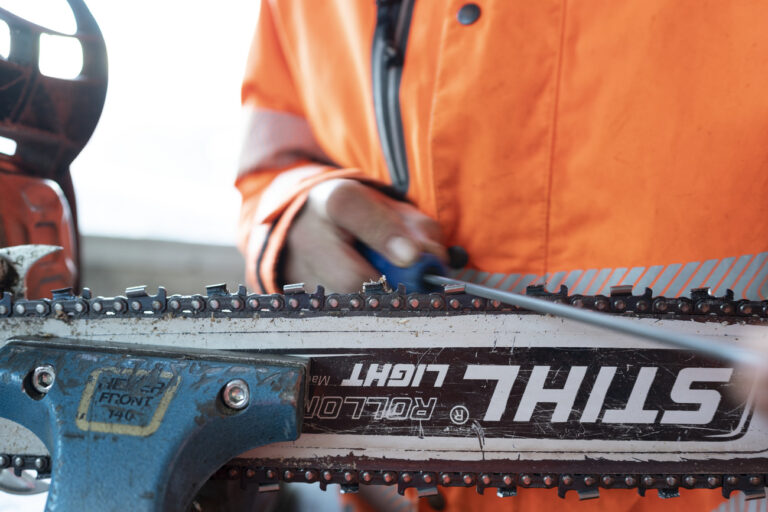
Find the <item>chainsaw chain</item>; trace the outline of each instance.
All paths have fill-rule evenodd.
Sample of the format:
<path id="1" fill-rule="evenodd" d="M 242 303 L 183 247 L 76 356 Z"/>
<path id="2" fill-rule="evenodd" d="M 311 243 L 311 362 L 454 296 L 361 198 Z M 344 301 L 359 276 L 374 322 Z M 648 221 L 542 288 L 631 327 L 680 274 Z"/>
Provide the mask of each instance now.
<path id="1" fill-rule="evenodd" d="M 401 286 L 392 291 L 384 281 L 365 283 L 361 293 L 327 295 L 320 285 L 314 293 L 308 293 L 301 284 L 284 286 L 283 294 L 250 294 L 242 284 L 235 293 L 230 293 L 224 284 L 208 286 L 204 295 L 169 295 L 162 286 L 155 295 L 148 294 L 145 286 L 128 288 L 123 296 L 95 298 L 87 287 L 80 296 L 74 296 L 70 288 L 53 291 L 52 297 L 37 300 L 15 299 L 6 291 L 0 300 L 0 317 L 57 318 L 62 320 L 119 317 L 149 318 L 158 317 L 222 318 L 289 317 L 366 314 L 399 316 L 518 312 L 527 313 L 524 309 L 465 293 L 463 285 L 447 285 L 441 290 L 428 293 L 409 293 Z M 600 489 L 636 489 L 641 496 L 649 489 L 656 489 L 662 497 L 677 497 L 679 489 L 720 489 L 726 498 L 735 490 L 743 491 L 748 499 L 763 497 L 768 474 L 585 474 L 398 471 L 285 467 L 265 468 L 237 459 L 218 470 L 212 478 L 235 480 L 258 485 L 260 491 L 276 490 L 281 482 L 318 482 L 323 490 L 329 484 L 340 484 L 342 492 L 354 492 L 362 485 L 394 485 L 401 494 L 408 488 L 416 488 L 421 496 L 437 493 L 437 486 L 474 487 L 481 494 L 488 488 L 496 488 L 498 496 L 514 496 L 519 488 L 556 488 L 559 496 L 564 497 L 567 491 L 576 491 L 582 499 L 597 497 Z M 721 297 L 714 297 L 707 288 L 693 289 L 689 298 L 654 297 L 650 288 L 642 295 L 632 295 L 632 286 L 614 286 L 608 295 L 569 295 L 565 285 L 552 294 L 543 284 L 527 287 L 526 295 L 595 311 L 636 317 L 727 322 L 765 323 L 768 316 L 768 301 L 736 300 L 730 289 Z M 37 471 L 40 478 L 50 475 L 51 459 L 47 456 L 0 454 L 0 469 L 12 467 L 18 473 L 27 469 Z"/>
<path id="2" fill-rule="evenodd" d="M 204 295 L 168 295 L 164 287 L 160 287 L 156 295 L 149 295 L 145 286 L 128 288 L 122 297 L 93 297 L 89 289 L 85 288 L 80 296 L 74 296 L 70 288 L 53 291 L 53 297 L 34 300 L 15 299 L 6 291 L 0 300 L 0 317 L 71 318 L 137 317 L 142 318 L 163 316 L 232 318 L 265 317 L 286 317 L 339 314 L 436 315 L 489 312 L 526 312 L 525 309 L 465 293 L 464 286 L 446 285 L 443 290 L 427 293 L 406 293 L 402 286 L 392 291 L 383 281 L 364 284 L 362 293 L 342 294 L 326 294 L 322 285 L 313 293 L 307 293 L 302 285 L 286 285 L 282 294 L 250 294 L 242 284 L 235 293 L 230 293 L 224 284 L 208 286 Z M 712 296 L 708 288 L 693 289 L 689 298 L 654 297 L 649 288 L 643 295 L 632 295 L 632 286 L 614 286 L 609 295 L 570 295 L 564 285 L 556 292 L 547 292 L 543 284 L 527 287 L 526 295 L 594 311 L 642 317 L 763 323 L 768 316 L 768 301 L 735 300 L 731 290 L 721 297 Z"/>
<path id="3" fill-rule="evenodd" d="M 436 494 L 438 486 L 473 488 L 481 495 L 487 489 L 495 489 L 498 496 L 503 497 L 515 496 L 519 488 L 557 489 L 558 496 L 564 498 L 567 492 L 576 491 L 581 499 L 598 498 L 600 489 L 614 489 L 635 490 L 643 497 L 648 490 L 657 490 L 660 497 L 669 498 L 679 496 L 679 489 L 713 489 L 720 488 L 724 497 L 728 499 L 733 491 L 741 491 L 750 499 L 765 497 L 765 488 L 768 475 L 762 474 L 615 474 L 530 473 L 401 471 L 392 470 L 318 469 L 303 467 L 263 467 L 251 464 L 245 459 L 236 459 L 221 468 L 213 475 L 212 479 L 240 481 L 242 485 L 258 485 L 260 492 L 277 490 L 280 482 L 293 483 L 317 483 L 324 491 L 329 484 L 339 484 L 342 493 L 357 492 L 360 485 L 377 485 L 396 486 L 398 493 L 402 495 L 406 489 L 415 488 L 420 497 Z"/>

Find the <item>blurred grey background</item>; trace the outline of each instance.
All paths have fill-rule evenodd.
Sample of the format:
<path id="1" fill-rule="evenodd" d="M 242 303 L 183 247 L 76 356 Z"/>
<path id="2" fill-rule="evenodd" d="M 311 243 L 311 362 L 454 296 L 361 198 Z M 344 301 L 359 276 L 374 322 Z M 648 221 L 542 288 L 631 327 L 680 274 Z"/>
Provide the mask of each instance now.
<path id="1" fill-rule="evenodd" d="M 184 294 L 203 293 L 206 285 L 226 283 L 231 291 L 236 290 L 238 284 L 244 283 L 244 260 L 235 246 L 207 245 L 194 243 L 139 239 L 118 238 L 101 236 L 83 236 L 82 241 L 82 285 L 90 288 L 94 295 L 110 296 L 121 295 L 128 286 L 146 285 L 150 294 L 160 286 L 164 286 L 170 294 L 177 293 Z"/>

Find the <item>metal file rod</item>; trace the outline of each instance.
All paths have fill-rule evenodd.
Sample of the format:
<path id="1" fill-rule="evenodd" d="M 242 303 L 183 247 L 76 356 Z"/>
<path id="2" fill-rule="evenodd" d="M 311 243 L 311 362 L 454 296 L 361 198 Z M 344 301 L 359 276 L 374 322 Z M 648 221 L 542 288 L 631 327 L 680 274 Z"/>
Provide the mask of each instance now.
<path id="1" fill-rule="evenodd" d="M 698 352 L 722 360 L 742 365 L 748 365 L 764 369 L 768 368 L 768 355 L 758 351 L 696 336 L 680 333 L 634 321 L 618 316 L 598 313 L 511 292 L 500 290 L 437 275 L 425 274 L 424 279 L 427 283 L 438 286 L 447 285 L 463 285 L 467 293 L 491 300 L 495 300 L 536 312 L 553 315 L 639 337 Z"/>

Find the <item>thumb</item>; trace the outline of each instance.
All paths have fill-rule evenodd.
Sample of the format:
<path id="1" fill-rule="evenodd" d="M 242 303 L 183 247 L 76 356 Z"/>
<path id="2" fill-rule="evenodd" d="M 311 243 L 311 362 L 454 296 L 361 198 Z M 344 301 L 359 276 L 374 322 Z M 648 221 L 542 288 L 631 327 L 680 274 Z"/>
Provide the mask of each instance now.
<path id="1" fill-rule="evenodd" d="M 406 267 L 416 262 L 420 256 L 419 245 L 413 238 L 400 216 L 392 206 L 392 200 L 374 189 L 353 180 L 334 180 L 338 183 L 330 183 L 318 191 L 318 196 L 322 201 L 322 209 L 328 220 L 388 259 L 397 266 Z"/>

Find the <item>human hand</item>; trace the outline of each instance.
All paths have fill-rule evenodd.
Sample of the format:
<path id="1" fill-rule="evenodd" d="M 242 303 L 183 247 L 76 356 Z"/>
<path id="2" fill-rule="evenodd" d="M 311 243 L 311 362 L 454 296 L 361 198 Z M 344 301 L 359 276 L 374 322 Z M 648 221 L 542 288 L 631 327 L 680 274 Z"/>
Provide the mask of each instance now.
<path id="1" fill-rule="evenodd" d="M 380 277 L 379 273 L 363 258 L 354 246 L 355 240 L 360 240 L 398 266 L 406 267 L 416 262 L 423 252 L 432 253 L 445 263 L 447 257 L 439 224 L 409 204 L 391 198 L 355 180 L 337 179 L 321 183 L 311 190 L 306 204 L 294 220 L 287 237 L 284 252 L 283 274 L 288 283 L 303 282 L 310 289 L 322 283 L 329 291 L 345 293 L 359 290 L 363 282 Z"/>

